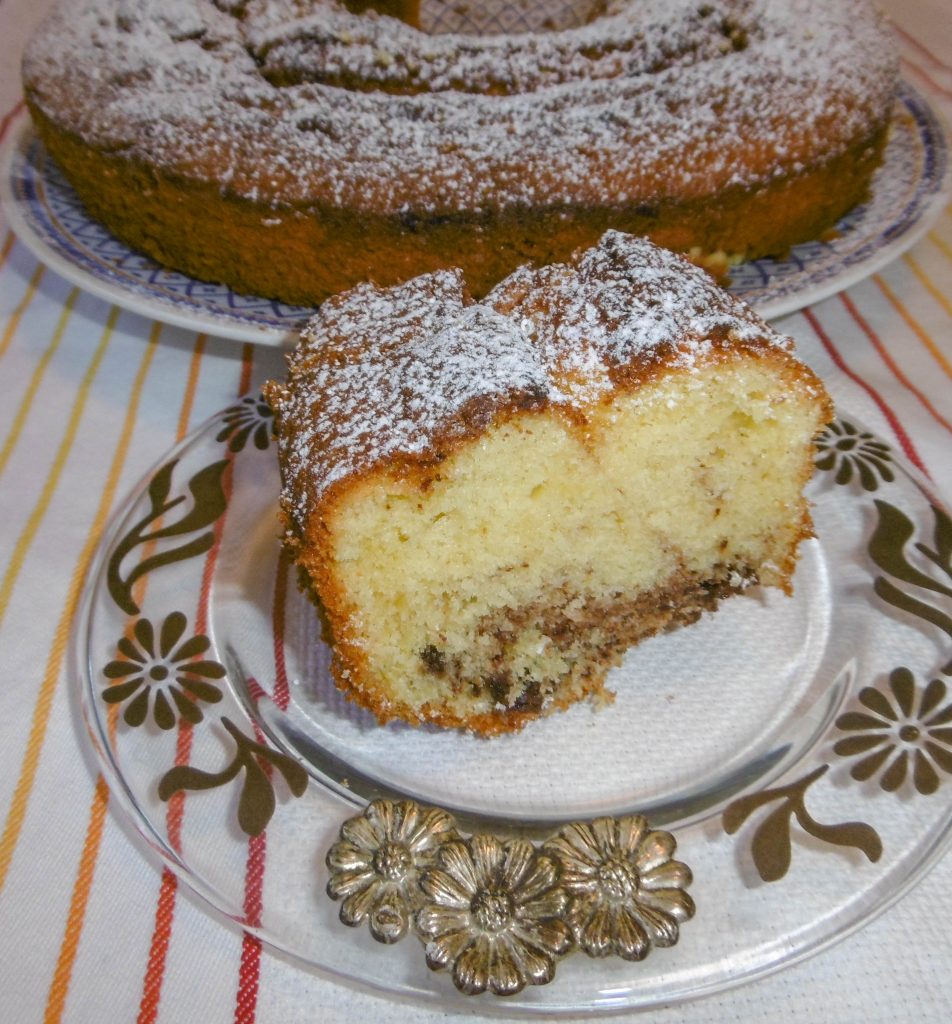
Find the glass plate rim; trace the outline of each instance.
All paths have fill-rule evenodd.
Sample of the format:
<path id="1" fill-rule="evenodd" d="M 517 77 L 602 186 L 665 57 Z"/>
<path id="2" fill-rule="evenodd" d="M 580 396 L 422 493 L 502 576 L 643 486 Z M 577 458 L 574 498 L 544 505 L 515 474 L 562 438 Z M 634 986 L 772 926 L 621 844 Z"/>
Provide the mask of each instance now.
<path id="1" fill-rule="evenodd" d="M 710 994 L 732 990 L 818 955 L 874 920 L 904 897 L 952 847 L 952 819 L 918 854 L 897 885 L 878 895 L 875 901 L 834 930 L 812 934 L 817 922 L 810 922 L 811 938 L 780 958 L 756 960 L 729 978 L 708 978 L 690 990 L 643 1002 L 636 998 L 620 1003 L 601 999 L 581 1008 L 578 1004 L 515 1005 L 511 1002 L 487 999 L 458 1003 L 437 989 L 397 990 L 381 982 L 306 959 L 292 945 L 282 941 L 265 927 L 258 927 L 222 906 L 214 885 L 196 875 L 183 858 L 177 856 L 145 816 L 109 747 L 97 706 L 89 641 L 94 585 L 99 578 L 118 527 L 127 518 L 158 469 L 202 440 L 215 427 L 221 427 L 224 409 L 216 412 L 160 457 L 132 488 L 112 514 L 90 567 L 71 634 L 71 662 L 77 675 L 82 716 L 100 767 L 129 824 L 148 849 L 217 915 L 289 957 L 303 967 L 342 984 L 415 1005 L 434 1006 L 455 1013 L 466 1008 L 487 1016 L 521 1017 L 577 1015 L 599 1017 L 695 1001 Z M 947 510 L 948 505 L 932 483 L 891 445 L 893 464 L 934 508 Z M 863 430 L 862 419 L 838 407 L 837 414 Z M 354 810 L 338 795 L 342 818 Z"/>

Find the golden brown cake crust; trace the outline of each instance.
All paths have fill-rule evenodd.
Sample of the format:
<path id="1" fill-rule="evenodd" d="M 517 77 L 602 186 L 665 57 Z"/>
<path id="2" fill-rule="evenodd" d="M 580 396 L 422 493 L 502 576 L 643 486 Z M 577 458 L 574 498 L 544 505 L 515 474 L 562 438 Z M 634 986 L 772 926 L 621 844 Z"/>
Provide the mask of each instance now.
<path id="1" fill-rule="evenodd" d="M 314 513 L 341 486 L 351 486 L 381 466 L 417 481 L 421 489 L 453 450 L 509 416 L 554 411 L 582 433 L 593 408 L 612 401 L 619 389 L 633 390 L 668 373 L 742 357 L 764 359 L 784 368 L 794 387 L 826 394 L 815 375 L 792 355 L 792 343 L 685 259 L 636 236 L 609 230 L 595 247 L 577 253 L 564 264 L 519 268 L 478 303 L 473 300 L 460 271 L 439 271 L 387 289 L 365 284 L 328 300 L 312 319 L 298 348 L 290 355 L 288 381 L 267 384 L 282 453 L 284 515 L 297 536 L 307 536 Z"/>
<path id="2" fill-rule="evenodd" d="M 193 275 L 309 305 L 365 279 L 388 285 L 440 267 L 462 265 L 472 292 L 479 296 L 519 264 L 561 261 L 611 227 L 646 235 L 673 249 L 761 256 L 818 235 L 865 196 L 886 135 L 895 84 L 896 56 L 888 31 L 863 0 L 724 0 L 710 4 L 621 0 L 581 27 L 511 36 L 432 36 L 396 18 L 353 13 L 329 0 L 80 0 L 58 6 L 26 50 L 23 69 L 26 97 L 42 138 L 94 215 L 129 244 Z"/>

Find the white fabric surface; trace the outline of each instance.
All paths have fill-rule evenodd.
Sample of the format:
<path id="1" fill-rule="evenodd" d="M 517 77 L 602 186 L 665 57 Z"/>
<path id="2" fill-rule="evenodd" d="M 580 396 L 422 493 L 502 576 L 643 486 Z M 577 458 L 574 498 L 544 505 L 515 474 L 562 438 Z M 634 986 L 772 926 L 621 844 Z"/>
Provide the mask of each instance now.
<path id="1" fill-rule="evenodd" d="M 51 703 L 42 752 L 0 899 L 0 1021 L 130 1021 L 143 1019 L 143 981 L 153 936 L 161 869 L 110 802 L 91 879 L 83 880 L 83 849 L 98 770 L 79 717 L 74 683 L 62 646 L 84 554 L 98 516 L 116 505 L 150 465 L 172 444 L 195 345 L 194 333 L 166 327 L 151 348 L 152 322 L 121 311 L 107 339 L 110 307 L 47 271 L 14 330 L 0 366 L 0 440 L 13 439 L 0 483 L 0 570 L 17 575 L 0 627 L 0 804 L 8 814 L 36 722 L 37 693 L 48 692 Z M 821 955 L 762 980 L 699 1001 L 639 1014 L 645 1022 L 863 1021 L 867 1024 L 947 1020 L 952 1002 L 952 856 L 946 856 L 921 883 L 879 918 Z M 156 1018 L 163 1024 L 252 1020 L 267 1024 L 383 1020 L 427 1024 L 456 1018 L 343 987 L 265 949 L 252 1014 L 237 1009 L 242 935 L 180 886 Z M 951 378 L 943 372 L 875 280 L 851 288 L 850 296 L 901 371 L 899 377 L 836 297 L 811 311 L 832 337 L 855 379 L 842 371 L 800 313 L 781 322 L 835 395 L 884 436 L 895 438 L 890 423 L 867 389 L 885 398 L 942 493 L 952 495 L 952 437 L 922 401 L 952 420 Z M 952 15 L 947 0 L 891 0 L 886 5 L 900 27 L 907 74 L 948 116 L 952 108 Z M 945 302 L 924 290 L 909 263 L 899 260 L 881 276 L 948 361 L 952 360 L 952 260 L 928 238 L 916 247 L 913 257 L 938 285 Z M 244 354 L 252 383 L 281 371 L 279 354 L 210 338 L 202 351 L 190 426 L 227 404 L 239 390 Z M 0 11 L 0 117 L 12 109 L 19 96 L 17 54 L 46 1 L 3 0 Z M 15 244 L 0 277 L 0 329 L 11 323 L 38 264 L 23 246 Z M 114 446 L 137 375 L 146 375 L 125 452 Z M 61 341 L 52 347 L 58 320 L 67 301 L 75 304 Z M 952 219 L 946 210 L 935 233 L 952 246 Z M 37 390 L 22 421 L 17 414 L 34 381 Z M 478 1018 L 487 1004 L 473 1001 L 471 1015 Z M 88 894 L 82 908 L 75 907 L 76 892 Z"/>

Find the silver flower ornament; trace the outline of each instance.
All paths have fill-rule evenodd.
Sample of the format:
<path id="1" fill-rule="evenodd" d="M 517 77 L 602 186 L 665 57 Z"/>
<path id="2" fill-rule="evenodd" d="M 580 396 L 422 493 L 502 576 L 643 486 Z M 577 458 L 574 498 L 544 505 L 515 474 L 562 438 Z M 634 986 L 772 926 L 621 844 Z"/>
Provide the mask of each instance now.
<path id="1" fill-rule="evenodd" d="M 390 944 L 402 938 L 413 924 L 413 915 L 423 899 L 419 884 L 421 872 L 432 863 L 436 852 L 442 843 L 457 836 L 453 818 L 444 810 L 423 807 L 410 801 L 396 802 L 377 800 L 369 804 L 364 813 L 345 822 L 340 831 L 341 839 L 328 850 L 326 862 L 331 874 L 326 888 L 330 898 L 343 900 L 339 913 L 342 922 L 355 928 L 367 919 L 371 934 L 379 941 Z"/>
<path id="2" fill-rule="evenodd" d="M 571 933 L 563 918 L 568 899 L 559 882 L 559 864 L 522 838 L 503 841 L 492 835 L 474 835 L 467 840 L 446 841 L 439 850 L 436 866 L 425 872 L 420 883 L 428 900 L 417 914 L 417 932 L 426 943 L 426 962 L 433 971 L 450 967 L 455 987 L 467 994 L 477 994 L 488 990 L 498 995 L 513 995 L 528 985 L 546 984 L 554 977 L 556 959 L 572 949 Z"/>
<path id="3" fill-rule="evenodd" d="M 670 833 L 650 829 L 644 816 L 636 815 L 616 819 L 607 817 L 566 826 L 542 848 L 562 864 L 562 884 L 572 899 L 566 917 L 578 946 L 593 958 L 615 954 L 629 961 L 643 960 L 654 946 L 669 947 L 678 941 L 680 924 L 694 916 L 695 904 L 686 890 L 693 878 L 688 866 L 673 859 L 676 843 Z"/>

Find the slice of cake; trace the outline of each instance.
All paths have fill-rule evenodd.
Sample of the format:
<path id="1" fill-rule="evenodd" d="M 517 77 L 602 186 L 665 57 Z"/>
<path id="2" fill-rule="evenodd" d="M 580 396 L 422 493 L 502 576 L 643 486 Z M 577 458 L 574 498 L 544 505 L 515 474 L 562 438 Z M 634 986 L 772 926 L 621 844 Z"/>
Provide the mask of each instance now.
<path id="1" fill-rule="evenodd" d="M 632 644 L 667 627 L 689 621 L 755 581 L 789 591 L 800 539 L 810 535 L 811 519 L 802 490 L 812 471 L 813 438 L 833 413 L 819 379 L 792 355 L 792 344 L 685 260 L 640 239 L 611 231 L 570 263 L 516 271 L 478 304 L 468 298 L 460 272 L 436 272 L 389 289 L 364 284 L 325 303 L 289 359 L 289 378 L 265 389 L 276 414 L 286 543 L 323 612 L 339 687 L 380 718 L 467 728 L 481 734 L 503 733 L 604 689 L 605 674 Z"/>

